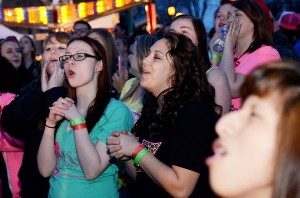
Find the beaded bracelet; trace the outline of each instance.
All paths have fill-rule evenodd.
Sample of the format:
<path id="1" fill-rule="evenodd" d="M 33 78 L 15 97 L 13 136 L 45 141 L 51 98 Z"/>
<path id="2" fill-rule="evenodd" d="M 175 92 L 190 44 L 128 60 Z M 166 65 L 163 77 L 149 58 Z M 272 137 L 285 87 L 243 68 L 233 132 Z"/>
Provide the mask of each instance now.
<path id="1" fill-rule="evenodd" d="M 149 152 L 150 151 L 146 148 L 143 148 L 137 155 L 134 159 L 134 164 L 137 166 L 139 166 L 139 164 L 143 156 Z"/>
<path id="2" fill-rule="evenodd" d="M 131 155 L 133 159 L 137 156 L 137 155 L 144 147 L 141 143 L 133 152 Z"/>
<path id="3" fill-rule="evenodd" d="M 82 118 L 78 118 L 70 121 L 70 126 L 73 127 L 77 124 L 81 124 L 86 122 L 85 118 L 81 117 Z"/>
<path id="4" fill-rule="evenodd" d="M 73 126 L 73 130 L 76 131 L 74 130 L 78 130 L 82 129 L 87 128 L 86 123 L 80 123 L 82 124 L 77 124 Z"/>
<path id="5" fill-rule="evenodd" d="M 212 58 L 220 61 L 222 57 L 222 55 L 220 55 L 212 54 Z"/>

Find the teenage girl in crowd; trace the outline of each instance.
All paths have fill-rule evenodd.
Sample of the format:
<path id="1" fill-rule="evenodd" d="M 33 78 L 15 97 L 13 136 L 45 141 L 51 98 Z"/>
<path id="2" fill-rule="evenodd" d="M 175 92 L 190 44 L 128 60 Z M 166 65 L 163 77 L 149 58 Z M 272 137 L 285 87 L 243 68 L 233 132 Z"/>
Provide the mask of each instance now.
<path id="1" fill-rule="evenodd" d="M 215 124 L 220 112 L 220 108 L 215 104 L 213 96 L 213 87 L 208 83 L 205 72 L 203 71 L 204 63 L 203 56 L 200 56 L 196 47 L 189 38 L 183 35 L 174 33 L 168 33 L 151 47 L 149 53 L 143 60 L 143 67 L 140 85 L 150 93 L 145 96 L 145 102 L 143 107 L 142 114 L 131 133 L 123 131 L 121 134 L 116 132 L 112 133 L 107 139 L 107 146 L 111 156 L 121 159 L 126 160 L 125 162 L 128 174 L 136 181 L 135 194 L 136 197 L 205 197 L 209 198 L 213 196 L 208 183 L 208 170 L 204 163 L 205 159 L 211 152 L 211 144 L 216 136 L 214 129 Z"/>
<path id="2" fill-rule="evenodd" d="M 228 79 L 230 87 L 232 99 L 232 104 L 231 111 L 239 109 L 241 105 L 240 92 L 240 87 L 247 75 L 255 68 L 264 63 L 279 60 L 281 59 L 279 53 L 272 46 L 272 42 L 271 33 L 265 12 L 256 4 L 251 2 L 250 0 L 240 0 L 233 3 L 229 13 L 229 20 L 228 18 L 229 28 L 228 33 L 226 37 L 223 54 L 220 65 L 220 67 L 225 73 Z M 214 39 L 211 40 L 210 45 L 211 52 L 217 55 L 217 52 L 213 51 L 212 46 Z"/>
<path id="3" fill-rule="evenodd" d="M 109 71 L 109 74 L 111 75 L 111 79 L 112 77 L 118 69 L 118 56 L 119 54 L 117 46 L 115 40 L 110 32 L 103 28 L 93 28 L 95 29 L 91 29 L 87 34 L 87 36 L 96 40 L 105 48 L 107 58 L 107 62 Z M 111 91 L 112 93 L 112 97 L 117 98 L 118 98 L 118 92 L 114 88 L 113 86 Z"/>
<path id="4" fill-rule="evenodd" d="M 31 198 L 35 197 L 44 198 L 48 198 L 49 182 L 49 178 L 43 178 L 38 171 L 37 160 L 37 153 L 43 133 L 46 118 L 49 113 L 49 106 L 60 97 L 66 97 L 66 89 L 64 86 L 65 77 L 59 63 L 59 56 L 64 55 L 67 43 L 71 39 L 70 35 L 64 32 L 57 32 L 49 35 L 43 42 L 43 57 L 41 65 L 41 78 L 35 80 L 20 90 L 17 97 L 8 105 L 4 107 L 2 114 L 2 127 L 8 134 L 17 139 L 25 141 L 24 155 L 21 167 L 19 173 L 19 178 L 21 182 L 21 192 L 23 198 Z"/>
<path id="5" fill-rule="evenodd" d="M 40 62 L 36 60 L 35 55 L 36 57 L 36 47 L 33 39 L 28 36 L 29 35 L 24 35 L 19 41 L 21 48 L 24 60 L 26 70 L 29 76 L 29 78 L 33 80 L 39 77 L 40 75 L 40 70 L 39 65 L 40 67 Z"/>
<path id="6" fill-rule="evenodd" d="M 227 78 L 224 72 L 215 65 L 209 66 L 211 65 L 209 61 L 207 49 L 207 39 L 205 28 L 203 24 L 200 20 L 189 15 L 180 15 L 174 19 L 170 26 L 170 31 L 179 33 L 184 35 L 190 38 L 199 51 L 202 57 L 203 56 L 205 61 L 205 65 L 199 65 L 199 67 L 202 66 L 206 73 L 209 83 L 211 83 L 215 90 L 215 102 L 222 107 L 222 115 L 230 111 L 231 101 L 231 97 L 229 85 Z"/>
<path id="7" fill-rule="evenodd" d="M 140 116 L 142 110 L 143 104 L 143 98 L 145 93 L 145 89 L 140 86 L 140 80 L 142 72 L 142 62 L 144 58 L 149 52 L 150 48 L 158 39 L 157 37 L 148 35 L 142 35 L 137 38 L 134 43 L 130 46 L 128 58 L 131 66 L 129 72 L 135 77 L 128 80 L 125 84 L 123 88 L 120 96 L 120 100 L 129 107 L 133 114 L 134 122 L 136 122 Z"/>
<path id="8" fill-rule="evenodd" d="M 50 112 L 46 120 L 43 137 L 39 148 L 38 157 L 38 165 L 40 173 L 45 177 L 51 176 L 50 181 L 50 188 L 48 196 L 53 198 L 62 197 L 95 197 L 119 197 L 117 183 L 116 184 L 118 169 L 116 165 L 110 163 L 110 158 L 107 152 L 106 145 L 106 138 L 112 131 L 131 130 L 133 123 L 131 114 L 128 108 L 120 102 L 111 98 L 110 91 L 110 76 L 104 47 L 97 41 L 88 37 L 80 37 L 72 40 L 68 43 L 65 55 L 58 58 L 63 65 L 66 76 L 68 80 L 68 97 L 64 98 L 59 98 L 50 108 Z"/>
<path id="9" fill-rule="evenodd" d="M 18 41 L 15 36 L 11 36 L 4 39 L 0 40 L 0 65 L 1 63 L 0 72 L 0 87 L 3 91 L 7 91 L 14 92 L 14 93 L 19 89 L 31 81 L 26 71 L 20 45 Z M 3 90 L 3 88 L 6 88 L 6 90 Z"/>
<path id="10" fill-rule="evenodd" d="M 214 26 L 210 32 L 209 33 L 209 38 L 210 36 L 213 40 L 220 36 L 220 31 L 222 26 L 223 28 L 224 24 L 227 28 L 228 30 L 229 23 L 228 25 L 228 20 L 229 12 L 231 8 L 232 1 L 228 0 L 221 0 L 220 2 L 220 6 L 216 11 L 215 13 Z M 222 57 L 222 52 L 219 54 L 214 54 L 209 51 L 210 53 L 210 61 L 212 65 L 214 65 L 218 66 Z"/>
<path id="11" fill-rule="evenodd" d="M 220 197 L 232 198 L 241 197 L 270 198 L 298 198 L 300 195 L 300 169 L 299 165 L 300 161 L 300 149 L 299 144 L 300 132 L 299 127 L 300 105 L 300 76 L 299 65 L 286 62 L 278 62 L 264 65 L 256 69 L 247 76 L 241 88 L 241 94 L 243 101 L 243 105 L 241 109 L 235 112 L 230 113 L 221 118 L 216 125 L 217 132 L 220 138 L 213 145 L 215 155 L 207 159 L 210 173 L 210 182 L 213 189 Z"/>

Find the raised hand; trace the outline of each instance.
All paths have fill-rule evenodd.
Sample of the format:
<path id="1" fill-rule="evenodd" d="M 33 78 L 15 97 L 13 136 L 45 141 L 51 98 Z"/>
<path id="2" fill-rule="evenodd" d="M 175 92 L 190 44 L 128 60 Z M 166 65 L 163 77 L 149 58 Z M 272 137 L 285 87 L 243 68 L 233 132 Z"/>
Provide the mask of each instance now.
<path id="1" fill-rule="evenodd" d="M 83 116 L 79 111 L 75 105 L 73 100 L 71 98 L 65 97 L 67 98 L 60 98 L 55 102 L 54 102 L 52 107 L 49 108 L 54 111 L 57 115 L 64 117 L 68 120 L 72 120 L 83 117 Z"/>
<path id="2" fill-rule="evenodd" d="M 73 117 L 69 115 L 73 113 L 69 113 L 75 111 L 74 116 L 76 118 L 72 118 L 74 119 L 82 117 L 78 111 L 75 105 L 74 106 L 74 102 L 72 99 L 68 98 L 62 99 L 64 98 L 60 98 L 55 102 L 54 102 L 52 107 L 48 108 L 50 109 L 49 117 L 47 118 L 47 122 L 54 123 L 52 124 L 56 125 L 56 123 L 64 118 L 70 119 L 68 118 Z M 74 110 L 75 109 L 77 110 Z"/>
<path id="3" fill-rule="evenodd" d="M 60 62 L 58 61 L 53 73 L 50 77 L 48 83 L 48 89 L 50 89 L 54 87 L 59 87 L 63 85 L 64 79 L 65 81 L 64 69 L 60 68 Z"/>
<path id="4" fill-rule="evenodd" d="M 113 80 L 113 86 L 118 92 L 119 93 L 121 92 L 125 84 L 128 79 L 128 72 L 127 68 L 123 67 L 122 66 L 120 71 L 119 69 L 119 72 L 114 74 L 112 78 Z"/>
<path id="5" fill-rule="evenodd" d="M 57 61 L 55 68 L 52 75 L 49 75 L 47 72 L 48 62 L 44 62 L 42 66 L 42 72 L 41 79 L 42 91 L 44 92 L 54 87 L 58 87 L 62 86 L 65 79 L 64 71 L 65 70 L 60 68 L 60 62 Z"/>
<path id="6" fill-rule="evenodd" d="M 226 48 L 228 48 L 233 51 L 234 48 L 236 44 L 241 28 L 242 25 L 238 18 L 234 19 L 232 23 L 229 23 L 229 27 L 227 36 L 226 37 L 225 44 Z"/>

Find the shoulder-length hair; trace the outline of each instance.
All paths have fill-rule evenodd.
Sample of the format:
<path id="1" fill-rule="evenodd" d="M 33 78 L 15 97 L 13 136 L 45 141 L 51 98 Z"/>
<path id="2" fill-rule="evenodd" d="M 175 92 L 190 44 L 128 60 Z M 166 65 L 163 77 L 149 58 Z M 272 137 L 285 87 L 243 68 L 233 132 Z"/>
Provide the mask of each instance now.
<path id="1" fill-rule="evenodd" d="M 143 60 L 149 52 L 150 48 L 158 39 L 158 37 L 149 35 L 140 35 L 142 36 L 138 36 L 138 37 L 135 42 L 136 42 L 136 52 L 138 68 L 140 73 L 142 73 L 142 62 Z M 139 81 L 140 80 L 136 81 L 125 95 L 121 98 L 120 97 L 120 101 L 125 101 L 129 98 L 131 98 L 139 86 Z"/>
<path id="2" fill-rule="evenodd" d="M 72 38 L 71 35 L 65 32 L 57 32 L 49 34 L 43 42 L 43 52 L 45 49 L 46 45 L 52 42 L 53 41 L 51 41 L 54 37 L 59 43 L 68 44 L 68 43 L 71 39 Z"/>
<path id="3" fill-rule="evenodd" d="M 255 95 L 262 97 L 274 96 L 278 99 L 277 103 L 278 109 L 281 114 L 277 129 L 277 140 L 278 144 L 276 155 L 275 153 L 276 158 L 274 176 L 273 198 L 287 198 L 285 197 L 293 198 L 300 197 L 300 149 L 300 143 L 299 145 L 300 135 L 299 121 L 300 113 L 300 77 L 299 62 L 296 67 L 296 64 L 291 62 L 279 62 L 275 63 L 270 63 L 255 70 L 247 77 L 241 89 L 242 97 L 244 101 L 249 95 Z"/>
<path id="4" fill-rule="evenodd" d="M 33 49 L 31 52 L 31 57 L 34 61 L 35 60 L 36 52 L 36 46 L 34 41 L 29 35 L 25 35 L 23 36 L 22 36 L 20 40 L 23 38 L 27 38 L 29 41 Z"/>
<path id="5" fill-rule="evenodd" d="M 108 69 L 106 54 L 104 47 L 97 41 L 91 38 L 84 36 L 86 37 L 73 38 L 67 45 L 68 47 L 71 43 L 79 41 L 84 42 L 89 45 L 94 53 L 95 56 L 101 60 L 102 60 L 103 64 L 103 68 L 98 76 L 97 83 L 98 81 L 96 97 L 89 105 L 89 107 L 87 113 L 86 120 L 88 131 L 90 132 L 95 125 L 99 120 L 103 114 L 111 98 L 110 94 L 111 84 Z M 67 92 L 68 97 L 72 99 L 76 102 L 77 102 L 76 95 L 76 89 L 70 86 L 69 82 L 68 85 L 68 94 Z M 80 45 L 77 47 L 80 48 Z"/>
<path id="6" fill-rule="evenodd" d="M 174 18 L 172 22 L 172 23 L 177 20 L 180 19 L 188 19 L 192 22 L 195 32 L 198 42 L 197 47 L 201 57 L 202 55 L 205 63 L 204 68 L 205 66 L 206 70 L 210 68 L 210 62 L 208 54 L 207 36 L 205 27 L 201 20 L 191 15 L 189 15 L 183 14 L 185 15 L 180 15 Z"/>
<path id="7" fill-rule="evenodd" d="M 149 93 L 146 94 L 144 100 L 145 100 L 141 118 L 139 119 L 133 132 L 138 132 L 139 126 L 150 120 L 152 121 L 149 127 L 155 129 L 155 133 L 162 129 L 168 121 L 174 122 L 174 121 L 177 116 L 178 111 L 182 108 L 183 104 L 189 101 L 195 101 L 199 100 L 204 101 L 208 104 L 220 115 L 221 110 L 214 100 L 214 89 L 208 82 L 204 68 L 204 60 L 203 56 L 200 56 L 196 46 L 192 42 L 190 39 L 183 35 L 171 32 L 164 35 L 162 39 L 166 39 L 169 51 L 167 52 L 172 69 L 172 75 L 169 80 L 171 87 L 165 90 L 156 98 L 153 94 Z M 163 106 L 161 111 L 157 116 L 156 113 L 158 106 L 158 100 L 162 101 Z"/>
<path id="8" fill-rule="evenodd" d="M 104 47 L 106 51 L 107 61 L 109 72 L 112 76 L 116 71 L 117 70 L 118 56 L 119 54 L 117 46 L 115 42 L 115 40 L 111 33 L 107 30 L 103 28 L 95 28 L 88 31 L 87 35 L 88 36 L 93 33 L 94 33 L 100 36 L 102 39 L 104 43 L 103 46 Z"/>
<path id="9" fill-rule="evenodd" d="M 272 46 L 273 44 L 271 31 L 269 27 L 268 18 L 266 14 L 262 8 L 258 5 L 254 3 L 249 0 L 240 0 L 233 2 L 232 6 L 243 12 L 251 21 L 252 22 L 254 27 L 253 40 L 252 44 L 249 50 L 251 52 L 255 51 L 263 45 L 265 45 Z"/>

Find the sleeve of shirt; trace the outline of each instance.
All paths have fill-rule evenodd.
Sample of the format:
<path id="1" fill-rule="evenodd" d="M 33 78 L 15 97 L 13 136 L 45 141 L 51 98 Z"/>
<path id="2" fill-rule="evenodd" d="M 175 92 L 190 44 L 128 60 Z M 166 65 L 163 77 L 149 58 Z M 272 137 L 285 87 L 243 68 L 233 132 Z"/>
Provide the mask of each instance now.
<path id="1" fill-rule="evenodd" d="M 23 92 L 23 94 L 18 95 L 12 102 L 3 109 L 2 118 L 2 125 L 6 132 L 11 136 L 19 140 L 26 140 L 30 133 L 35 130 L 41 117 L 46 117 L 49 112 L 49 105 L 56 101 L 60 96 L 62 97 L 66 95 L 66 90 L 67 89 L 63 88 L 63 94 L 61 91 L 56 91 L 62 89 L 62 88 L 54 88 L 43 93 L 39 87 L 34 85 L 35 89 L 28 89 L 27 93 Z"/>
<path id="2" fill-rule="evenodd" d="M 211 147 L 212 143 L 217 136 L 214 129 L 216 121 L 216 116 L 215 112 L 204 103 L 190 103 L 185 105 L 178 115 L 175 125 L 175 132 L 174 130 L 175 138 L 173 143 L 171 146 L 170 152 L 169 159 L 172 165 L 179 166 L 199 173 L 206 168 L 204 163 L 206 158 L 212 154 L 212 149 Z"/>
<path id="3" fill-rule="evenodd" d="M 131 130 L 133 126 L 133 122 L 132 115 L 130 111 L 123 103 L 117 101 L 113 102 L 115 103 L 114 105 L 110 104 L 109 105 L 105 111 L 105 113 L 97 124 L 94 130 L 98 130 L 100 132 L 97 134 L 97 138 L 101 141 L 106 144 L 106 139 L 111 133 L 115 131 L 120 132 L 123 130 L 129 131 Z"/>
<path id="4" fill-rule="evenodd" d="M 249 56 L 247 60 L 247 62 L 245 62 L 243 69 L 242 69 L 237 73 L 243 73 L 241 74 L 247 75 L 253 71 L 256 68 L 262 65 L 270 62 L 282 60 L 277 50 L 274 48 L 270 46 L 265 46 L 263 47 L 262 47 L 251 54 Z"/>

